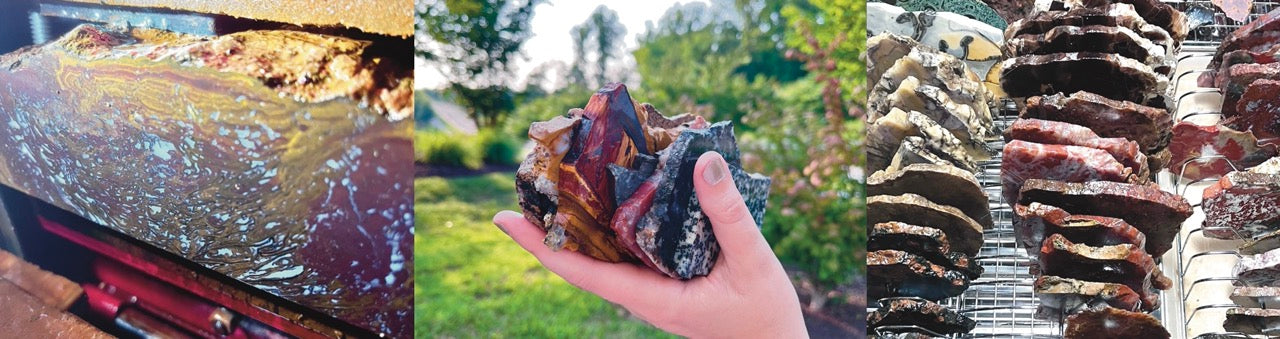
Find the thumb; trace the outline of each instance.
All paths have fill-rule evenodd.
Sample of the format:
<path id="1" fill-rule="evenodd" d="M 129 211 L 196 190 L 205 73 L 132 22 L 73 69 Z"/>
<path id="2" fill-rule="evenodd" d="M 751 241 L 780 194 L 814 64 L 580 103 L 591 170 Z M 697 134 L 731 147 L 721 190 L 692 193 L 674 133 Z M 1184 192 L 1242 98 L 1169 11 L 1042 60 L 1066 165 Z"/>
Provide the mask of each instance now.
<path id="1" fill-rule="evenodd" d="M 703 212 L 710 220 L 714 233 L 724 252 L 733 257 L 740 257 L 746 253 L 772 253 L 757 226 L 736 186 L 728 165 L 719 153 L 712 151 L 702 154 L 694 167 L 694 187 Z"/>

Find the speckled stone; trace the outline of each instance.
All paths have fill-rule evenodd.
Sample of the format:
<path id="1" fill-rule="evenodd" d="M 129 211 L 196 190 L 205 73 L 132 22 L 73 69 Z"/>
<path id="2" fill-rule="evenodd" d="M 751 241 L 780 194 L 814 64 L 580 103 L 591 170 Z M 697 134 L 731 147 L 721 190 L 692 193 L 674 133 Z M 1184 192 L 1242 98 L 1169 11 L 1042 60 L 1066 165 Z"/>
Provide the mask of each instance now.
<path id="1" fill-rule="evenodd" d="M 733 178 L 757 225 L 762 224 L 771 179 L 758 174 L 749 174 L 740 167 L 740 156 L 730 122 L 719 122 L 706 129 L 685 131 L 660 157 L 667 156 L 667 162 L 661 170 L 666 178 L 675 178 L 675 180 L 665 180 L 658 188 L 652 208 L 641 220 L 636 230 L 637 241 L 648 256 L 665 273 L 674 277 L 685 279 L 708 274 L 719 253 L 719 246 L 712 231 L 710 222 L 706 217 L 693 190 L 693 170 L 698 158 L 704 153 L 710 151 L 719 152 L 729 165 Z"/>

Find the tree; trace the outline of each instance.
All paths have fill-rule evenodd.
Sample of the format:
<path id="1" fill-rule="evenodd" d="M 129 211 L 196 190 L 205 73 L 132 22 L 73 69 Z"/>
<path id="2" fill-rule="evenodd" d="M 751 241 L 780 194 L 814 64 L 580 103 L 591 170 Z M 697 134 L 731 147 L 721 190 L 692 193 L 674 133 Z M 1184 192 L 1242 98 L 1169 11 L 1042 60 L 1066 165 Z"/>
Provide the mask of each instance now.
<path id="1" fill-rule="evenodd" d="M 586 83 L 593 88 L 602 86 L 608 82 L 621 80 L 622 76 L 609 74 L 608 67 L 609 63 L 618 59 L 623 54 L 623 45 L 620 40 L 626 35 L 626 28 L 620 23 L 617 12 L 604 5 L 599 5 L 590 15 L 587 20 L 571 29 L 570 33 L 573 39 L 575 56 L 571 77 L 578 83 Z M 592 82 L 587 83 L 589 69 Z"/>
<path id="2" fill-rule="evenodd" d="M 742 74 L 748 79 L 753 79 L 759 75 L 782 82 L 790 82 L 805 76 L 807 72 L 802 62 L 786 57 L 786 37 L 789 30 L 788 22 L 796 19 L 780 15 L 783 8 L 811 9 L 813 5 L 805 1 L 756 0 L 733 0 L 741 18 L 744 48 L 749 55 L 749 61 L 735 69 L 735 73 Z"/>
<path id="3" fill-rule="evenodd" d="M 569 78 L 574 84 L 586 84 L 587 50 L 586 46 L 590 37 L 590 30 L 586 27 L 580 25 L 572 28 L 570 34 L 573 40 L 575 54 L 573 63 L 570 71 Z"/>
<path id="4" fill-rule="evenodd" d="M 530 26 L 534 8 L 544 0 L 445 0 L 432 2 L 418 7 L 415 43 L 418 57 L 425 59 L 427 63 L 438 67 L 448 80 L 450 89 L 469 110 L 479 126 L 494 126 L 515 107 L 510 90 L 514 58 L 520 56 L 520 47 L 531 37 Z"/>

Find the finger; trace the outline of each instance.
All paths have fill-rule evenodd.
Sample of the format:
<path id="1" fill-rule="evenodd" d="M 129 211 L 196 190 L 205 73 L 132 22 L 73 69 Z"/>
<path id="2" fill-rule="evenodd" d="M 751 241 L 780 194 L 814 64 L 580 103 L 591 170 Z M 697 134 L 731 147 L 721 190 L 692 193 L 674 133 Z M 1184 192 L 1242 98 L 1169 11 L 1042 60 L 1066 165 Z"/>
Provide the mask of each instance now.
<path id="1" fill-rule="evenodd" d="M 702 209 L 710 221 L 717 240 L 725 253 L 735 254 L 756 253 L 763 249 L 771 253 L 769 248 L 735 184 L 727 164 L 719 153 L 713 151 L 702 154 L 694 167 L 694 183 L 696 194 Z"/>
<path id="2" fill-rule="evenodd" d="M 609 263 L 597 260 L 577 252 L 565 250 L 555 251 L 542 243 L 546 233 L 526 220 L 521 214 L 511 211 L 503 211 L 494 216 L 493 221 L 524 249 L 534 255 L 543 266 L 575 286 L 626 307 L 634 312 L 643 312 L 652 311 L 674 297 L 680 291 L 678 281 L 670 279 L 648 269 L 626 263 Z"/>

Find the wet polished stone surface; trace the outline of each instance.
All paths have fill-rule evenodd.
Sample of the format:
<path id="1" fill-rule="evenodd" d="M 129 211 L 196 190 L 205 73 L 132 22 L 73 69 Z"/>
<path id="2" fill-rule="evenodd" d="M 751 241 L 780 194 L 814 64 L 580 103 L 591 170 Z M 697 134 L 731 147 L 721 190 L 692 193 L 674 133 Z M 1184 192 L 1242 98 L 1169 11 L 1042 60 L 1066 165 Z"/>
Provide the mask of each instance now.
<path id="1" fill-rule="evenodd" d="M 376 332 L 405 336 L 412 333 L 412 120 L 391 118 L 377 109 L 359 94 L 302 97 L 262 74 L 289 74 L 289 69 L 262 69 L 260 74 L 227 56 L 253 52 L 227 48 L 219 60 L 233 64 L 213 64 L 215 55 L 189 52 L 214 50 L 211 46 L 239 41 L 242 48 L 253 48 L 252 39 L 290 39 L 300 51 L 325 51 L 329 43 L 344 47 L 347 41 L 284 37 L 303 33 L 256 33 L 236 36 L 227 41 L 206 41 L 144 32 L 114 33 L 82 27 L 55 43 L 0 56 L 0 183 L 268 292 Z M 338 80 L 361 71 L 359 60 L 348 75 L 327 67 L 330 73 L 299 76 L 304 81 L 330 76 Z M 166 52 L 154 55 L 116 52 L 127 49 Z M 359 50 L 315 58 L 334 61 Z"/>

